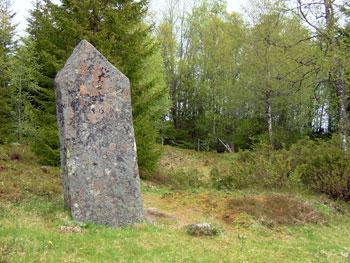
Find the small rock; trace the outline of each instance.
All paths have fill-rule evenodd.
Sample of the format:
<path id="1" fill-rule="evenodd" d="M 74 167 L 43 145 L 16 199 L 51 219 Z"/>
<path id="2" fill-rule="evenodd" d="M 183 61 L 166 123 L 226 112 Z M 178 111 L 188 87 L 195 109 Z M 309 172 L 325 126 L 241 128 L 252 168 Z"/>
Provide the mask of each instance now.
<path id="1" fill-rule="evenodd" d="M 82 232 L 82 228 L 78 226 L 61 226 L 60 228 L 60 232 L 63 233 L 80 233 Z"/>
<path id="2" fill-rule="evenodd" d="M 194 236 L 216 236 L 220 234 L 221 232 L 221 231 L 218 227 L 211 225 L 213 224 L 205 223 L 202 223 L 198 224 L 193 224 L 186 226 L 186 231 L 189 235 Z"/>

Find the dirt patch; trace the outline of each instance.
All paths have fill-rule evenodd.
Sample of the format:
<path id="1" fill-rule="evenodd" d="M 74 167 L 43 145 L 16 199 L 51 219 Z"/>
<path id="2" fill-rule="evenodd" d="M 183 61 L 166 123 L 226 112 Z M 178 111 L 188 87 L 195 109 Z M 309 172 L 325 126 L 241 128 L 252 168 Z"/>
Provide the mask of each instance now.
<path id="1" fill-rule="evenodd" d="M 224 216 L 224 221 L 227 223 L 236 223 L 242 220 L 242 215 L 249 215 L 262 224 L 271 227 L 281 225 L 301 225 L 310 223 L 319 224 L 324 223 L 324 218 L 308 203 L 286 195 L 271 195 L 269 196 L 262 196 L 246 197 L 228 200 L 227 205 L 228 212 Z"/>
<path id="2" fill-rule="evenodd" d="M 15 161 L 20 161 L 22 159 L 20 154 L 18 153 L 12 153 L 10 156 L 10 160 Z"/>
<path id="3" fill-rule="evenodd" d="M 21 199 L 21 195 L 20 190 L 17 186 L 17 185 L 6 186 L 6 187 L 1 184 L 4 182 L 0 182 L 0 202 L 3 201 L 17 202 L 18 201 Z"/>
<path id="4" fill-rule="evenodd" d="M 177 220 L 175 216 L 172 215 L 161 211 L 156 208 L 149 208 L 145 209 L 145 215 L 148 220 L 152 222 L 156 221 L 159 219 L 165 219 L 175 221 Z"/>

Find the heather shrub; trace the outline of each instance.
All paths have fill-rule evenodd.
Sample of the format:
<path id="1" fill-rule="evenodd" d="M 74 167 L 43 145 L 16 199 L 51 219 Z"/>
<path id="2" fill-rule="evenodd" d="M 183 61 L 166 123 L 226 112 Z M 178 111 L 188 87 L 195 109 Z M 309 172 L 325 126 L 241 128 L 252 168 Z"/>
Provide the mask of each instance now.
<path id="1" fill-rule="evenodd" d="M 233 190 L 238 189 L 252 188 L 277 189 L 285 189 L 306 188 L 316 192 L 325 194 L 335 199 L 350 201 L 350 153 L 342 151 L 339 146 L 339 142 L 335 139 L 327 141 L 306 139 L 298 142 L 289 149 L 273 150 L 270 146 L 262 144 L 257 146 L 251 151 L 245 151 L 237 154 L 237 156 L 232 162 L 229 172 L 225 173 L 221 173 L 218 168 L 214 167 L 211 171 L 210 176 L 211 185 L 217 189 Z"/>
<path id="2" fill-rule="evenodd" d="M 300 179 L 303 184 L 310 189 L 320 193 L 323 193 L 335 199 L 340 199 L 350 201 L 350 156 L 349 152 L 345 152 L 340 149 L 338 140 L 334 139 L 330 141 L 317 141 L 305 140 L 293 146 L 290 151 L 290 155 L 293 156 L 293 160 L 295 168 L 295 173 Z"/>
<path id="3" fill-rule="evenodd" d="M 224 174 L 220 174 L 217 170 L 213 169 L 211 173 L 211 182 L 214 187 L 218 189 L 242 189 L 251 187 L 262 188 L 269 188 L 269 189 L 285 187 L 291 187 L 292 183 L 288 178 L 292 171 L 291 168 L 291 159 L 286 150 L 275 151 L 269 146 L 263 144 L 258 146 L 252 151 L 245 151 L 237 154 L 237 158 L 232 163 L 229 173 Z"/>
<path id="4" fill-rule="evenodd" d="M 206 185 L 203 175 L 196 169 L 184 170 L 186 169 L 180 169 L 169 173 L 163 174 L 158 173 L 151 179 L 154 181 L 168 186 L 174 189 L 180 190 L 189 189 L 194 189 L 202 187 L 205 187 Z"/>

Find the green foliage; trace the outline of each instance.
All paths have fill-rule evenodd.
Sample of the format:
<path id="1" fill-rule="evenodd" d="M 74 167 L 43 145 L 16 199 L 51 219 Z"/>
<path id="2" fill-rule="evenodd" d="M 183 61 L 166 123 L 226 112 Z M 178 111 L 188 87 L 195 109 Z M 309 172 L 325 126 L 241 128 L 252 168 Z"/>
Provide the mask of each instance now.
<path id="1" fill-rule="evenodd" d="M 194 149 L 195 147 L 193 140 L 187 130 L 177 129 L 175 129 L 173 123 L 169 121 L 166 122 L 165 121 L 163 126 L 164 126 L 162 130 L 162 135 L 164 142 L 164 144 L 170 145 L 185 149 Z"/>
<path id="2" fill-rule="evenodd" d="M 267 134 L 269 143 L 276 148 L 288 146 L 304 136 L 311 133 L 313 128 L 310 124 L 317 115 L 320 104 L 313 108 L 312 88 L 316 75 L 312 68 L 315 57 L 320 56 L 314 43 L 309 41 L 310 33 L 296 14 L 285 14 L 285 5 L 277 1 L 256 1 L 249 11 L 253 14 L 251 25 L 246 24 L 240 15 L 227 12 L 223 1 L 213 0 L 211 1 L 200 1 L 187 13 L 182 13 L 180 2 L 168 2 L 171 3 L 159 27 L 158 37 L 162 45 L 162 53 L 166 71 L 166 79 L 173 102 L 171 116 L 178 134 L 184 134 L 183 138 L 176 138 L 173 132 L 165 135 L 172 138 L 167 143 L 193 148 L 197 147 L 192 143 L 199 139 L 207 142 L 210 149 L 215 149 L 217 138 L 234 145 L 236 149 L 250 149 L 257 140 L 265 139 Z"/>
<path id="3" fill-rule="evenodd" d="M 220 235 L 223 231 L 220 227 L 215 225 L 206 223 L 207 224 L 192 224 L 185 227 L 186 229 L 187 234 L 188 234 L 191 236 L 199 237 L 202 236 L 211 236 L 211 237 Z"/>
<path id="4" fill-rule="evenodd" d="M 292 186 L 289 180 L 291 162 L 286 150 L 275 151 L 268 145 L 262 144 L 256 147 L 255 147 L 253 151 L 245 151 L 237 154 L 237 158 L 233 160 L 229 173 L 221 174 L 215 168 L 211 172 L 211 180 L 213 186 L 219 189 L 226 189 L 231 190 L 235 189 L 258 188 L 274 189 L 287 188 L 291 188 Z"/>
<path id="5" fill-rule="evenodd" d="M 0 148 L 0 161 L 19 161 L 24 162 L 28 164 L 31 163 L 37 163 L 37 158 L 35 155 L 28 146 L 15 143 L 13 144 L 1 145 Z"/>
<path id="6" fill-rule="evenodd" d="M 13 15 L 11 11 L 10 2 L 9 0 L 0 0 L 0 124 L 0 144 L 8 142 L 13 141 L 12 129 L 14 124 L 11 117 L 11 113 L 12 109 L 11 104 L 11 92 L 9 88 L 11 59 L 13 50 L 15 45 L 14 36 L 15 31 L 15 27 L 12 21 Z"/>
<path id="7" fill-rule="evenodd" d="M 60 163 L 60 152 L 59 143 L 57 137 L 57 125 L 50 126 L 46 125 L 45 127 L 37 130 L 36 135 L 33 141 L 32 146 L 33 151 L 39 158 L 40 163 L 45 165 L 58 166 Z"/>
<path id="8" fill-rule="evenodd" d="M 13 125 L 14 125 L 11 118 L 11 113 L 12 109 L 11 104 L 11 100 L 10 91 L 8 87 L 1 87 L 0 85 L 0 124 L 1 122 L 0 129 L 0 144 L 4 144 L 13 141 L 14 137 L 13 136 Z"/>
<path id="9" fill-rule="evenodd" d="M 254 188 L 277 189 L 292 189 L 305 188 L 319 193 L 323 193 L 335 199 L 350 200 L 350 178 L 349 174 L 350 164 L 350 156 L 348 152 L 344 153 L 339 147 L 340 142 L 335 139 L 331 141 L 326 141 L 302 140 L 292 146 L 289 150 L 285 149 L 276 151 L 267 145 L 261 144 L 255 147 L 253 151 L 245 151 L 237 154 L 237 156 L 232 162 L 230 170 L 225 173 L 220 172 L 218 168 L 212 168 L 210 175 L 211 185 L 217 189 L 224 189 L 228 190 Z"/>
<path id="10" fill-rule="evenodd" d="M 9 77 L 9 67 L 10 55 L 14 48 L 15 44 L 14 38 L 15 30 L 15 26 L 12 21 L 13 17 L 13 13 L 11 10 L 11 4 L 10 0 L 0 0 L 0 82 L 3 86 L 5 80 L 6 82 Z"/>
<path id="11" fill-rule="evenodd" d="M 137 145 L 137 152 L 138 164 L 141 169 L 141 173 L 142 177 L 146 178 L 150 176 L 154 172 L 157 167 L 158 163 L 161 153 L 160 149 L 153 146 L 157 138 L 157 130 L 152 126 L 150 121 L 145 120 L 143 121 L 138 121 L 139 125 L 135 125 L 135 132 L 137 135 L 136 139 Z M 134 120 L 137 122 L 137 119 Z"/>
<path id="12" fill-rule="evenodd" d="M 32 37 L 23 39 L 23 45 L 17 51 L 13 61 L 13 68 L 11 76 L 11 83 L 13 95 L 13 107 L 15 111 L 13 117 L 16 124 L 15 128 L 17 140 L 31 144 L 33 152 L 38 155 L 40 162 L 47 165 L 59 165 L 60 158 L 59 151 L 58 131 L 56 121 L 56 117 L 55 97 L 53 89 L 47 89 L 42 82 L 42 68 L 39 61 L 39 54 L 36 48 L 36 43 Z"/>
<path id="13" fill-rule="evenodd" d="M 174 127 L 177 131 L 168 130 L 170 134 L 165 135 L 169 138 L 168 143 L 185 147 L 196 147 L 198 138 L 205 141 L 214 146 L 218 137 L 230 142 L 234 140 L 236 132 L 235 119 L 232 114 L 240 106 L 237 106 L 240 97 L 237 93 L 237 82 L 239 75 L 239 61 L 241 57 L 241 50 L 245 35 L 245 26 L 240 16 L 233 14 L 228 14 L 224 1 L 200 1 L 186 17 L 179 9 L 180 2 L 174 1 L 167 11 L 164 19 L 159 26 L 158 37 L 161 43 L 167 83 L 172 101 L 171 119 L 174 123 Z M 179 134 L 184 134 L 180 138 Z"/>
<path id="14" fill-rule="evenodd" d="M 162 175 L 155 176 L 151 179 L 153 180 L 163 184 L 177 190 L 182 190 L 197 189 L 202 187 L 206 187 L 206 183 L 204 179 L 202 174 L 195 168 L 189 169 L 182 169 L 180 168 Z"/>
<path id="15" fill-rule="evenodd" d="M 26 142 L 31 142 L 36 134 L 36 128 L 40 125 L 36 122 L 42 113 L 37 106 L 42 104 L 38 100 L 38 95 L 41 91 L 41 89 L 38 85 L 37 76 L 39 71 L 39 67 L 37 61 L 36 52 L 35 52 L 32 39 L 28 38 L 23 38 L 23 45 L 16 49 L 16 52 L 12 59 L 9 85 L 11 98 L 11 118 L 14 124 L 13 133 L 16 137 L 16 141 L 21 143 Z"/>
<path id="16" fill-rule="evenodd" d="M 350 200 L 350 154 L 339 149 L 340 141 L 335 139 L 329 142 L 321 141 L 303 141 L 292 147 L 291 152 L 295 166 L 295 172 L 303 184 L 309 188 L 320 193 L 324 193 L 333 198 L 348 201 Z"/>

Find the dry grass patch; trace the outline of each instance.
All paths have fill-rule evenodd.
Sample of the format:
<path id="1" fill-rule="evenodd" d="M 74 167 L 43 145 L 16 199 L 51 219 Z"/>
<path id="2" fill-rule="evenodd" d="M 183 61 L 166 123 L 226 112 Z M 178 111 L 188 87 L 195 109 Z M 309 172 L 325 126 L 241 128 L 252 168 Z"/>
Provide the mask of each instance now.
<path id="1" fill-rule="evenodd" d="M 231 194 L 219 194 L 204 192 L 194 194 L 181 192 L 158 195 L 144 195 L 145 207 L 155 207 L 172 215 L 177 219 L 177 223 L 181 226 L 195 222 L 215 222 L 223 225 L 226 231 L 232 229 L 232 225 L 248 227 L 256 222 L 267 227 L 272 227 L 284 225 L 289 226 L 311 224 L 324 224 L 326 220 L 325 216 L 310 203 L 289 195 L 279 194 L 275 194 L 253 195 L 241 197 L 235 197 Z"/>
<path id="2" fill-rule="evenodd" d="M 225 222 L 230 223 L 239 223 L 245 216 L 243 215 L 248 215 L 246 218 L 252 217 L 260 223 L 270 227 L 281 225 L 302 225 L 310 223 L 317 224 L 321 224 L 325 222 L 324 217 L 313 208 L 311 204 L 308 203 L 287 195 L 275 194 L 277 195 L 268 195 L 245 197 L 228 200 L 227 205 L 229 212 L 224 215 Z"/>
<path id="3" fill-rule="evenodd" d="M 162 156 L 159 163 L 159 167 L 155 175 L 152 176 L 152 181 L 165 185 L 171 186 L 175 186 L 175 188 L 180 188 L 180 186 L 187 186 L 183 188 L 195 188 L 199 186 L 203 186 L 203 183 L 208 183 L 212 169 L 220 167 L 220 172 L 228 172 L 230 169 L 232 161 L 236 155 L 234 154 L 219 154 L 212 152 L 198 152 L 194 150 L 188 150 L 176 148 L 177 147 L 164 146 L 162 149 Z"/>
<path id="4" fill-rule="evenodd" d="M 53 168 L 48 172 L 46 173 L 41 170 L 39 166 L 27 162 L 25 160 L 0 161 L 0 202 L 4 201 L 17 202 L 35 196 L 55 197 L 61 195 L 62 191 L 59 172 L 59 168 Z"/>

